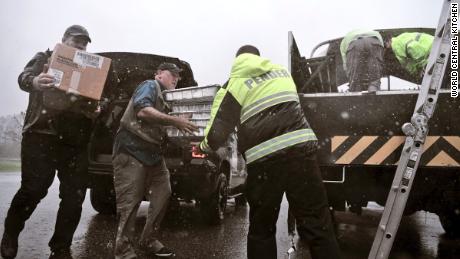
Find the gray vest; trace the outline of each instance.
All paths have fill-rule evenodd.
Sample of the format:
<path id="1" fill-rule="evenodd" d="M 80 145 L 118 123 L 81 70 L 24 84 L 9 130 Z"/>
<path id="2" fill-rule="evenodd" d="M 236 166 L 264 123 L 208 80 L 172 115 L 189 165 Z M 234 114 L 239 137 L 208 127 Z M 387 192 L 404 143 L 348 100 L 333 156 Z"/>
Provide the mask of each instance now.
<path id="1" fill-rule="evenodd" d="M 166 132 L 165 127 L 161 125 L 156 123 L 152 123 L 144 121 L 138 119 L 135 113 L 133 102 L 133 98 L 132 97 L 125 111 L 123 116 L 120 121 L 120 128 L 125 129 L 134 134 L 138 136 L 144 140 L 150 143 L 160 145 L 163 141 L 166 136 Z M 154 81 L 157 93 L 157 97 L 155 103 L 155 109 L 159 111 L 165 113 L 169 113 L 170 109 L 168 105 L 165 101 L 163 97 L 161 88 L 158 82 Z"/>

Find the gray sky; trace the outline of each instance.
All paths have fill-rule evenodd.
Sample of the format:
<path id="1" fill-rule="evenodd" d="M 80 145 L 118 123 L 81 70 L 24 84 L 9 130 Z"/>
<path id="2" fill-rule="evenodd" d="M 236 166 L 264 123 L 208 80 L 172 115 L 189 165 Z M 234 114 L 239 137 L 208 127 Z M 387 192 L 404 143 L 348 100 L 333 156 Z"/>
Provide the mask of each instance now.
<path id="1" fill-rule="evenodd" d="M 439 0 L 377 0 L 373 1 L 339 0 L 195 0 L 191 1 L 167 0 L 163 1 L 153 0 L 79 0 L 75 1 L 53 0 L 3 0 L 0 6 L 0 45 L 0 70 L 2 77 L 2 92 L 0 96 L 0 116 L 25 111 L 28 100 L 28 94 L 20 90 L 17 84 L 17 77 L 25 65 L 36 52 L 52 48 L 61 40 L 63 32 L 71 24 L 81 24 L 87 28 L 93 41 L 86 49 L 91 52 L 120 51 L 149 53 L 177 57 L 190 63 L 199 85 L 223 83 L 227 78 L 235 52 L 242 44 L 254 44 L 260 49 L 263 56 L 283 65 L 287 65 L 287 31 L 293 31 L 302 54 L 307 56 L 316 44 L 327 39 L 340 37 L 348 31 L 357 28 L 369 28 L 374 29 L 408 27 L 436 27 L 443 2 Z"/>

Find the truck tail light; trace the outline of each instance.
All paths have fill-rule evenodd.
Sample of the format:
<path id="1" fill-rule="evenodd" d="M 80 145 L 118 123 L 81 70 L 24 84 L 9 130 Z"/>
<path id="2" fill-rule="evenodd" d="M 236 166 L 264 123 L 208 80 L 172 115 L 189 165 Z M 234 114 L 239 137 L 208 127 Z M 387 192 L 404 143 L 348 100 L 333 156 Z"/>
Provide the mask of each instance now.
<path id="1" fill-rule="evenodd" d="M 198 146 L 194 145 L 193 147 L 192 145 L 192 158 L 205 158 L 207 155 L 203 153 L 200 152 Z"/>

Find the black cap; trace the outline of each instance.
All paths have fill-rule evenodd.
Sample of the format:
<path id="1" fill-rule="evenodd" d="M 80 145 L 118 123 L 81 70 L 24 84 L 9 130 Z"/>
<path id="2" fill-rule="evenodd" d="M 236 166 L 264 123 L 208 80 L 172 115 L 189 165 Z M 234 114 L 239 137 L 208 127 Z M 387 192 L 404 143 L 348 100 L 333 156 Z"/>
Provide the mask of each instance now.
<path id="1" fill-rule="evenodd" d="M 69 27 L 68 27 L 65 32 L 64 34 L 64 38 L 66 38 L 70 36 L 82 36 L 86 38 L 87 38 L 88 42 L 91 42 L 91 39 L 88 32 L 83 26 L 77 25 L 73 25 Z"/>
<path id="2" fill-rule="evenodd" d="M 176 65 L 172 63 L 169 63 L 165 62 L 160 64 L 157 69 L 161 71 L 166 70 L 170 71 L 173 75 L 179 76 L 179 73 L 183 70 Z"/>

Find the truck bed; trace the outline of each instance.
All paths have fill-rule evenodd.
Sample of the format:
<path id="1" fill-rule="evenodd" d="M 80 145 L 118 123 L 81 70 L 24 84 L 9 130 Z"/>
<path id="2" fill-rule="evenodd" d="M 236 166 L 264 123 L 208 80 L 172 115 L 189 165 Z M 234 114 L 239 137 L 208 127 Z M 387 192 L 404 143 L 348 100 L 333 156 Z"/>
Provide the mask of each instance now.
<path id="1" fill-rule="evenodd" d="M 319 157 L 321 164 L 328 165 L 346 164 L 377 165 L 395 165 L 398 161 L 405 138 L 400 127 L 406 122 L 410 122 L 419 91 L 413 90 L 411 91 L 382 91 L 374 95 L 364 95 L 360 93 L 338 93 L 300 94 L 301 103 L 309 122 L 320 140 L 321 149 Z M 425 151 L 421 160 L 421 166 L 460 166 L 460 107 L 460 100 L 450 97 L 450 92 L 446 89 L 442 89 L 440 93 L 434 116 L 430 121 L 430 129 L 429 136 L 425 145 Z"/>

